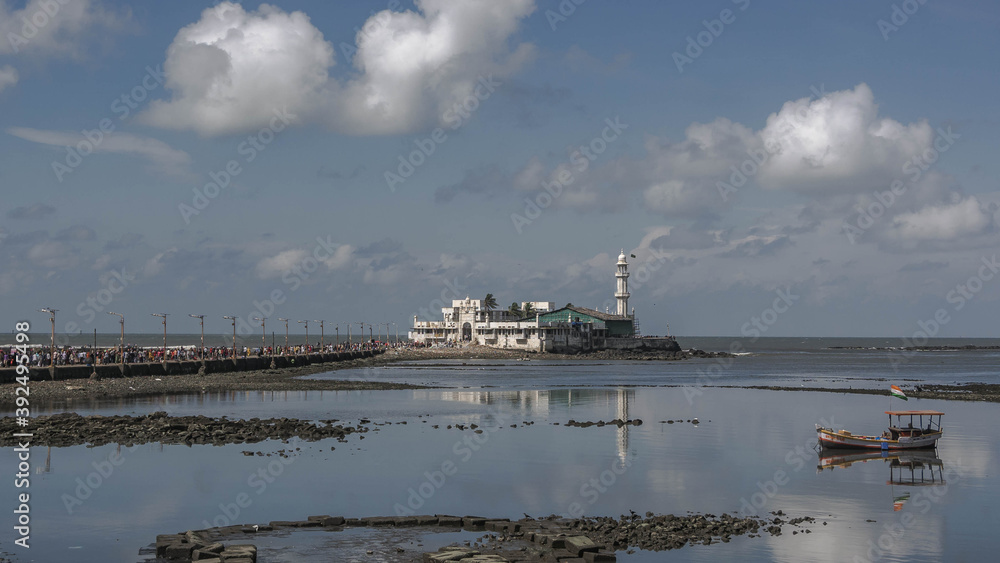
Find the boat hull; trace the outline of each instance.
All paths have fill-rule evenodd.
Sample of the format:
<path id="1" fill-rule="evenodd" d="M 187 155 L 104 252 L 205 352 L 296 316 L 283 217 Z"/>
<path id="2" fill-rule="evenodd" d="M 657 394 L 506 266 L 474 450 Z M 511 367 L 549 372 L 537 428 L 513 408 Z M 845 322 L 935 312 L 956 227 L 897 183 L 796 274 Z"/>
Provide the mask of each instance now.
<path id="1" fill-rule="evenodd" d="M 942 431 L 924 433 L 919 436 L 902 436 L 896 440 L 884 438 L 879 436 L 868 436 L 854 435 L 843 430 L 837 431 L 817 426 L 819 445 L 825 449 L 901 450 L 918 449 L 932 449 L 936 447 L 936 441 L 942 437 Z"/>

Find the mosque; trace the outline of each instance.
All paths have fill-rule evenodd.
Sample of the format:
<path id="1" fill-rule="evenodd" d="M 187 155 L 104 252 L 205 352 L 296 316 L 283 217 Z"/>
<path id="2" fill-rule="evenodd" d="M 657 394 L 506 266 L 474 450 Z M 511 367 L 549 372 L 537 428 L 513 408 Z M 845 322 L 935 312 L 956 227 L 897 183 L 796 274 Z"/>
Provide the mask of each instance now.
<path id="1" fill-rule="evenodd" d="M 443 319 L 439 321 L 420 321 L 415 315 L 409 337 L 413 341 L 426 344 L 465 343 L 499 348 L 541 352 L 564 353 L 586 352 L 607 349 L 639 349 L 680 350 L 674 338 L 640 338 L 634 308 L 629 312 L 628 263 L 623 250 L 616 263 L 616 310 L 614 314 L 569 304 L 558 309 L 552 301 L 522 302 L 520 310 L 532 309 L 535 315 L 526 317 L 504 310 L 487 308 L 482 300 L 469 298 L 454 300 L 451 307 L 442 308 Z"/>

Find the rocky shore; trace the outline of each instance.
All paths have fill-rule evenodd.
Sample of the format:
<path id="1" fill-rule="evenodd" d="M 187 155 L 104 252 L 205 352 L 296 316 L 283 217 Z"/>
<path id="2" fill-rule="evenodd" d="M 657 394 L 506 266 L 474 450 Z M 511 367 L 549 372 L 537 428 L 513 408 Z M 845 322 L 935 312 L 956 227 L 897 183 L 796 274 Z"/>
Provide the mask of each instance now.
<path id="1" fill-rule="evenodd" d="M 239 443 L 255 443 L 270 439 L 288 440 L 295 437 L 304 441 L 315 441 L 332 438 L 342 441 L 350 434 L 368 432 L 369 428 L 361 424 L 346 426 L 333 419 L 314 422 L 284 418 L 233 420 L 224 417 L 186 416 L 170 417 L 164 411 L 142 416 L 84 416 L 74 413 L 64 413 L 30 419 L 33 445 L 61 447 L 85 444 L 97 446 L 113 443 L 128 446 L 153 442 L 168 444 L 204 444 L 219 445 Z M 16 424 L 13 417 L 0 418 L 0 446 L 17 446 L 17 439 L 12 435 L 25 430 Z"/>
<path id="2" fill-rule="evenodd" d="M 272 533 L 287 533 L 302 529 L 336 532 L 349 528 L 397 529 L 457 529 L 488 532 L 476 540 L 447 546 L 432 552 L 408 552 L 400 547 L 387 552 L 368 550 L 367 555 L 376 561 L 439 563 L 458 561 L 469 563 L 497 563 L 558 561 L 573 562 L 613 562 L 617 560 L 616 552 L 636 550 L 661 551 L 681 548 L 690 544 L 708 545 L 728 541 L 737 536 L 758 537 L 764 535 L 778 536 L 789 526 L 794 528 L 792 534 L 812 532 L 802 525 L 816 522 L 812 517 L 787 518 L 780 509 L 765 518 L 729 515 L 693 514 L 682 516 L 647 513 L 645 517 L 634 514 L 617 517 L 565 518 L 554 516 L 537 519 L 529 517 L 515 521 L 474 516 L 429 515 L 361 518 L 321 515 L 311 516 L 301 521 L 273 521 L 266 524 L 242 524 L 157 536 L 155 543 L 139 551 L 141 555 L 152 555 L 173 562 L 197 561 L 255 563 L 258 559 L 258 549 L 254 544 L 232 542 L 253 540 L 257 536 Z M 335 544 L 331 556 L 337 560 Z"/>
<path id="3" fill-rule="evenodd" d="M 933 384 L 923 384 L 904 389 L 908 398 L 968 401 L 1000 402 L 1000 384 L 960 383 L 955 385 Z M 880 395 L 887 395 L 887 391 L 883 388 L 836 388 L 814 387 L 766 386 L 717 386 L 723 388 L 755 389 L 783 391 L 806 391 L 853 394 Z"/>

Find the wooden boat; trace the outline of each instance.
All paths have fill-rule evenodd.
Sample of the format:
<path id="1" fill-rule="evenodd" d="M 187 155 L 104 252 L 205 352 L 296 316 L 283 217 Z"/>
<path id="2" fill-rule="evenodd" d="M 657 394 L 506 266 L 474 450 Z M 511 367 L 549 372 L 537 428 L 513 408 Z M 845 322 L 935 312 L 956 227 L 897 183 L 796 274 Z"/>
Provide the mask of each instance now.
<path id="1" fill-rule="evenodd" d="M 889 428 L 880 436 L 857 435 L 845 430 L 835 430 L 816 425 L 819 444 L 823 448 L 880 450 L 927 449 L 934 448 L 943 434 L 941 419 L 943 412 L 927 410 L 918 411 L 885 411 L 889 416 Z M 923 419 L 928 416 L 928 424 L 924 428 Z M 908 422 L 905 427 L 902 422 L 908 416 Z M 917 418 L 917 426 L 912 425 Z M 892 417 L 896 417 L 895 424 Z"/>

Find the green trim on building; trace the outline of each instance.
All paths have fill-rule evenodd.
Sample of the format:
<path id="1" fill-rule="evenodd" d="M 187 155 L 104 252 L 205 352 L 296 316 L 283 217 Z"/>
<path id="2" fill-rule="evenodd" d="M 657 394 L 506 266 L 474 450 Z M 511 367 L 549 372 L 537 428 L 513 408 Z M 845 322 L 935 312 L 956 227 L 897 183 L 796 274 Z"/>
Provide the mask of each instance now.
<path id="1" fill-rule="evenodd" d="M 613 315 L 581 307 L 564 307 L 553 311 L 540 314 L 538 318 L 540 323 L 553 322 L 563 322 L 604 323 L 608 336 L 619 337 L 629 337 L 634 336 L 634 325 L 631 318 Z"/>

